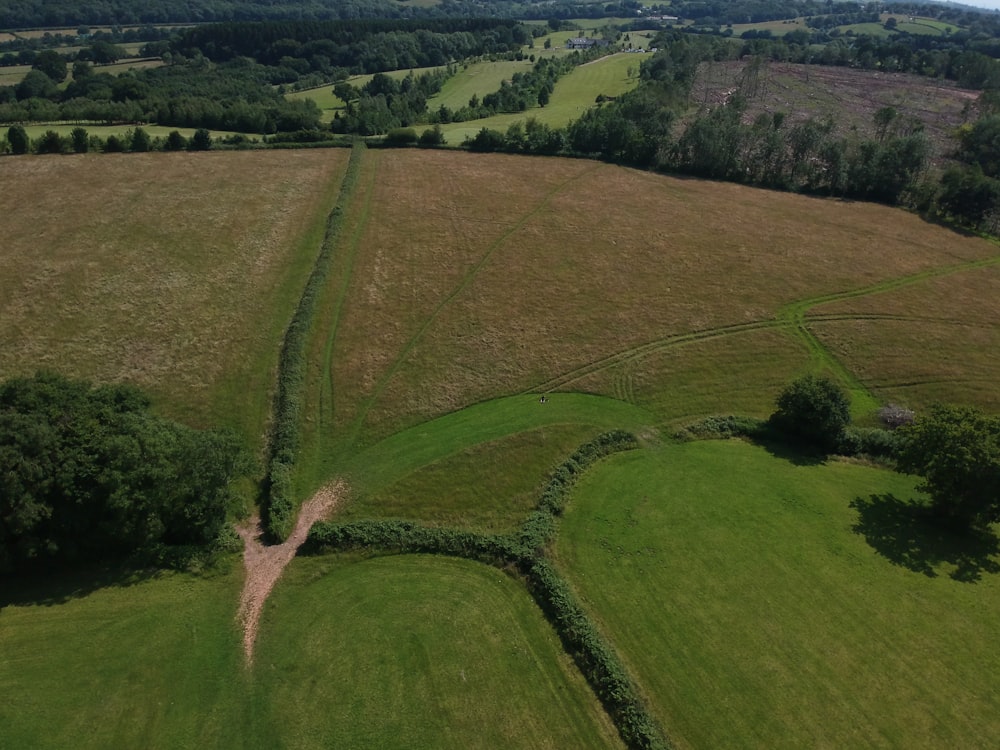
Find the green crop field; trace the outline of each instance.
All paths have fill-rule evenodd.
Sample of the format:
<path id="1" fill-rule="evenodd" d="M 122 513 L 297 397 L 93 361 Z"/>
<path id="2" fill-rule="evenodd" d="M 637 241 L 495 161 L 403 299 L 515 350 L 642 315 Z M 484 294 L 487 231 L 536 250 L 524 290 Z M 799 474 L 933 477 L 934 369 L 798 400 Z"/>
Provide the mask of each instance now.
<path id="1" fill-rule="evenodd" d="M 531 116 L 541 123 L 556 127 L 563 127 L 593 106 L 598 95 L 618 96 L 638 85 L 638 74 L 640 62 L 648 57 L 648 53 L 620 53 L 601 58 L 576 68 L 557 82 L 550 100 L 546 106 L 533 108 L 521 113 L 502 114 L 483 119 L 441 126 L 447 141 L 452 144 L 460 143 L 484 127 L 505 131 L 514 122 L 522 122 Z"/>
<path id="2" fill-rule="evenodd" d="M 305 344 L 294 501 L 335 480 L 341 519 L 401 519 L 486 532 L 508 532 L 525 520 L 554 469 L 580 444 L 613 427 L 635 432 L 644 447 L 592 469 L 574 493 L 557 542 L 558 563 L 631 671 L 667 734 L 681 747 L 774 746 L 983 746 L 998 733 L 994 658 L 978 645 L 996 640 L 995 548 L 957 556 L 953 546 L 883 526 L 898 503 L 914 496 L 914 480 L 852 462 L 797 463 L 742 443 L 675 444 L 667 436 L 688 421 L 720 412 L 767 416 L 780 389 L 801 373 L 830 374 L 850 391 L 856 420 L 871 424 L 875 408 L 890 401 L 920 409 L 941 398 L 997 410 L 1000 369 L 1000 250 L 994 242 L 949 231 L 900 210 L 665 176 L 592 161 L 416 149 L 364 149 L 55 156 L 2 158 L 0 168 L 18 208 L 0 216 L 0 379 L 46 367 L 102 381 L 128 380 L 150 391 L 157 411 L 195 426 L 232 425 L 261 450 L 271 415 L 281 341 L 322 245 L 331 250 Z M 0 747 L 120 746 L 347 747 L 435 746 L 604 747 L 616 744 L 610 724 L 520 582 L 489 567 L 435 558 L 331 555 L 293 561 L 264 608 L 254 663 L 243 664 L 236 612 L 242 578 L 234 557 L 203 575 L 166 574 L 125 587 L 85 576 L 71 597 L 35 581 L 0 593 L 0 685 L 16 696 L 0 705 Z M 622 54 L 574 71 L 618 81 L 639 56 Z"/>
<path id="3" fill-rule="evenodd" d="M 676 445 L 618 456 L 589 473 L 577 488 L 564 519 L 556 552 L 562 569 L 624 657 L 678 748 L 809 747 L 990 747 L 1000 732 L 1000 659 L 991 645 L 1000 635 L 1000 578 L 983 570 L 1000 570 L 1000 552 L 994 543 L 981 548 L 905 526 L 899 507 L 916 495 L 911 478 L 843 461 L 803 466 L 738 441 Z"/>
<path id="4" fill-rule="evenodd" d="M 442 105 L 454 110 L 467 106 L 472 96 L 482 97 L 499 89 L 503 81 L 509 81 L 515 73 L 529 71 L 532 67 L 532 63 L 527 59 L 520 61 L 484 61 L 471 63 L 447 81 L 440 92 L 428 101 L 428 111 L 434 111 Z"/>

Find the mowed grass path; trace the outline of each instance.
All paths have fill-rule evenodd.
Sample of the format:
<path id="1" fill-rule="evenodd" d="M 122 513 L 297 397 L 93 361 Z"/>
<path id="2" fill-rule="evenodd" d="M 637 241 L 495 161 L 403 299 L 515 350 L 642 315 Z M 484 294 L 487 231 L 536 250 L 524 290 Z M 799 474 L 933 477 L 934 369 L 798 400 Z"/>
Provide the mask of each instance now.
<path id="1" fill-rule="evenodd" d="M 955 565 L 939 559 L 904 527 L 877 527 L 885 539 L 881 555 L 852 529 L 861 520 L 851 501 L 889 493 L 902 502 L 916 497 L 913 479 L 885 471 L 847 463 L 796 465 L 749 444 L 732 441 L 672 445 L 614 457 L 586 475 L 574 491 L 557 543 L 558 563 L 639 680 L 655 712 L 679 748 L 824 747 L 990 747 L 1000 735 L 1000 657 L 992 647 L 1000 634 L 1000 575 L 988 572 L 975 584 L 952 579 Z M 988 566 L 1000 564 L 995 547 L 977 561 Z M 890 563 L 890 554 L 901 554 L 911 567 Z"/>
<path id="2" fill-rule="evenodd" d="M 269 717 L 287 747 L 317 748 L 614 748 L 622 746 L 595 698 L 522 586 L 496 569 L 462 560 L 407 555 L 353 562 L 336 557 L 295 560 L 267 608 L 255 662 L 260 688 L 269 696 Z"/>
<path id="3" fill-rule="evenodd" d="M 0 214 L 0 266 L 0 379 L 48 368 L 101 381 L 130 381 L 150 391 L 160 411 L 196 426 L 231 425 L 258 446 L 269 409 L 280 342 L 320 244 L 326 216 L 332 205 L 348 158 L 345 150 L 317 152 L 279 152 L 144 154 L 8 158 L 0 166 L 11 209 Z"/>

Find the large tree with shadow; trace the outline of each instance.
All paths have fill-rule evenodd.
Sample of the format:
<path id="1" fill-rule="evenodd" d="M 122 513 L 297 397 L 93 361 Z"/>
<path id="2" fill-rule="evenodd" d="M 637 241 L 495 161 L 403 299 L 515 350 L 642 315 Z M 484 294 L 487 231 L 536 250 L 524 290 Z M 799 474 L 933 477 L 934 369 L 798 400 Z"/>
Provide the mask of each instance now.
<path id="1" fill-rule="evenodd" d="M 983 528 L 1000 520 L 1000 419 L 970 407 L 951 407 L 939 405 L 931 408 L 927 414 L 901 430 L 906 439 L 897 461 L 899 470 L 924 477 L 922 488 L 931 498 L 932 508 L 939 517 L 951 525 L 968 528 Z"/>

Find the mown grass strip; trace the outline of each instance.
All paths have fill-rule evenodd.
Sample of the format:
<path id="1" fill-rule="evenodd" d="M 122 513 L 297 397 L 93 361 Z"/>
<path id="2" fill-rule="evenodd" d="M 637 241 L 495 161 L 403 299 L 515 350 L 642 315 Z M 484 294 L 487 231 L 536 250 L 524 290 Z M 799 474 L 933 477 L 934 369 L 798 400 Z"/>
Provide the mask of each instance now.
<path id="1" fill-rule="evenodd" d="M 292 487 L 292 473 L 299 442 L 299 423 L 301 412 L 305 371 L 305 353 L 308 337 L 321 291 L 330 271 L 337 238 L 341 229 L 344 210 L 357 183 L 365 148 L 360 142 L 354 146 L 337 201 L 328 218 L 326 232 L 315 264 L 286 333 L 279 361 L 274 424 L 271 439 L 271 455 L 267 473 L 263 520 L 265 530 L 272 538 L 285 539 L 294 521 L 294 506 Z"/>

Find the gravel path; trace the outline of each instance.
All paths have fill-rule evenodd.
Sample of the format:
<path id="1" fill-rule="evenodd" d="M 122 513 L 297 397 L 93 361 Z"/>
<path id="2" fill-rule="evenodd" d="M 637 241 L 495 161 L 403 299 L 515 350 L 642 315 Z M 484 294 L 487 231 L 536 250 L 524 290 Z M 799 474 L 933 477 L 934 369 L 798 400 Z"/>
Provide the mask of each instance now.
<path id="1" fill-rule="evenodd" d="M 262 532 L 259 519 L 255 517 L 237 527 L 237 531 L 245 543 L 244 562 L 246 573 L 238 615 L 244 633 L 243 642 L 247 664 L 252 663 L 254 646 L 264 603 L 284 569 L 304 542 L 313 523 L 326 517 L 340 501 L 344 488 L 342 483 L 336 483 L 319 491 L 302 506 L 294 530 L 283 543 L 276 545 L 264 545 L 261 541 Z"/>

